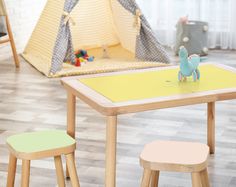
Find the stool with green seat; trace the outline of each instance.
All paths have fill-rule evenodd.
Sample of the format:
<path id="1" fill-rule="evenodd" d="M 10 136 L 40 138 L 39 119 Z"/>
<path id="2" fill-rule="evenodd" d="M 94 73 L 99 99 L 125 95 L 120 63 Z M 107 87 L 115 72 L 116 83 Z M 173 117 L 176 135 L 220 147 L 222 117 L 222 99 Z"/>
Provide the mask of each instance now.
<path id="1" fill-rule="evenodd" d="M 61 155 L 65 155 L 69 173 L 71 181 L 73 187 L 79 187 L 79 180 L 77 174 L 73 153 L 76 148 L 76 141 L 72 138 L 64 131 L 44 131 L 40 132 L 32 132 L 26 133 L 10 136 L 7 140 L 7 145 L 9 149 L 10 153 L 8 171 L 7 183 L 7 187 L 12 187 L 14 186 L 16 167 L 17 159 L 22 159 L 22 168 L 21 187 L 29 187 L 30 165 L 30 161 L 32 160 L 44 158 L 49 157 L 54 157 L 54 160 L 56 169 L 58 186 L 61 187 L 65 187 L 65 183 L 62 163 L 61 159 Z"/>

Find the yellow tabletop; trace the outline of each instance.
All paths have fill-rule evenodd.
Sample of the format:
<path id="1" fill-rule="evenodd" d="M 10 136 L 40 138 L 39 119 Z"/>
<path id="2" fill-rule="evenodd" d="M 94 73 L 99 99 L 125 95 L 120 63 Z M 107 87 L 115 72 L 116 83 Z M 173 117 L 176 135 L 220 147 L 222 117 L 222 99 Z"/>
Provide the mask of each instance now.
<path id="1" fill-rule="evenodd" d="M 187 94 L 206 91 L 210 91 L 229 88 L 236 88 L 236 73 L 219 67 L 211 64 L 199 66 L 201 77 L 199 81 L 193 82 L 192 77 L 188 78 L 187 82 L 178 82 L 178 74 L 179 68 L 158 70 L 156 71 L 152 71 L 133 73 L 121 74 L 117 75 L 105 76 L 90 78 L 83 78 L 79 79 L 79 81 L 107 98 L 113 102 L 119 102 L 135 100 L 139 100 L 159 97 L 172 96 L 182 94 Z"/>

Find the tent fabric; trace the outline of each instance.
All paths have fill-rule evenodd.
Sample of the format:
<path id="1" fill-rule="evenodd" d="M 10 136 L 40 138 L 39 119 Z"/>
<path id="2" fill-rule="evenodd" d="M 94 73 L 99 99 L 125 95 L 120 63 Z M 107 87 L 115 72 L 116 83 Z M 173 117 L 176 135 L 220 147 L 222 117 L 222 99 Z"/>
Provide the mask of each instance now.
<path id="1" fill-rule="evenodd" d="M 165 63 L 170 63 L 170 59 L 164 48 L 157 40 L 152 31 L 147 25 L 142 25 L 144 26 L 141 26 L 140 34 L 141 35 L 137 36 L 136 45 L 136 58 L 142 60 L 149 61 L 153 61 Z"/>
<path id="2" fill-rule="evenodd" d="M 142 15 L 137 19 L 141 19 L 141 26 L 139 35 L 136 36 L 136 49 L 135 47 L 136 58 L 145 61 L 156 61 L 166 63 L 171 63 L 168 56 L 164 49 L 157 40 L 149 24 L 143 15 Z M 73 63 L 75 62 L 75 58 L 73 50 L 72 38 L 70 29 L 70 25 L 69 21 L 65 23 L 65 16 L 62 16 L 58 35 L 56 41 L 52 59 L 52 64 L 51 68 L 50 73 L 54 73 L 53 74 L 62 69 L 62 65 L 64 61 L 69 61 Z M 118 0 L 123 7 L 130 12 L 135 16 L 138 10 L 140 10 L 137 4 L 134 0 Z M 66 0 L 64 10 L 70 14 L 73 9 L 78 2 L 78 0 Z"/>
<path id="3" fill-rule="evenodd" d="M 0 37 L 3 36 L 7 33 L 5 23 L 4 25 L 5 21 L 5 20 L 3 16 L 0 16 Z"/>
<path id="4" fill-rule="evenodd" d="M 134 53 L 127 50 L 120 45 L 116 45 L 116 46 L 109 47 L 109 58 L 102 58 L 103 55 L 100 48 L 96 48 L 90 49 L 88 50 L 88 54 L 92 54 L 96 57 L 95 61 L 85 65 L 84 66 L 76 67 L 72 65 L 65 63 L 63 63 L 63 69 L 52 76 L 54 77 L 67 76 L 80 75 L 89 74 L 93 74 L 118 71 L 126 70 L 130 70 L 147 68 L 160 67 L 167 66 L 167 64 L 155 62 L 151 62 L 139 61 L 135 60 L 135 55 Z"/>
<path id="5" fill-rule="evenodd" d="M 65 0 L 59 0 L 57 1 L 53 0 L 48 0 L 36 25 L 22 55 L 25 59 L 27 61 L 32 65 L 39 71 L 43 73 L 44 75 L 49 76 L 49 72 L 51 68 L 52 63 L 53 51 L 55 47 L 56 40 L 58 33 L 59 25 L 60 27 L 61 18 L 65 4 Z"/>
<path id="6" fill-rule="evenodd" d="M 7 31 L 6 27 L 5 18 L 6 17 L 3 17 L 7 15 L 4 2 L 3 0 L 0 0 L 0 37 L 2 37 L 6 35 Z"/>
<path id="7" fill-rule="evenodd" d="M 5 8 L 5 4 L 3 0 L 0 0 L 0 16 L 4 16 L 7 15 Z"/>
<path id="8" fill-rule="evenodd" d="M 73 64 L 75 61 L 75 57 L 73 48 L 72 39 L 70 28 L 70 16 L 67 21 L 65 23 L 66 15 L 62 15 L 62 16 L 57 37 L 53 53 L 52 60 L 52 64 L 51 68 L 50 73 L 55 73 L 60 70 L 62 69 L 62 65 L 64 61 L 71 61 Z M 67 0 L 65 1 L 64 10 L 67 14 L 68 12 L 68 16 L 75 6 L 77 4 L 78 0 Z"/>
<path id="9" fill-rule="evenodd" d="M 142 15 L 140 16 L 141 22 L 140 34 L 137 36 L 136 43 L 136 58 L 146 61 L 156 61 L 166 63 L 170 63 L 170 59 L 164 48 L 162 46 L 158 41 L 148 22 L 145 17 Z M 134 15 L 136 15 L 136 11 L 140 9 L 136 2 L 133 0 L 118 0 L 123 6 L 123 7 L 129 11 Z"/>
<path id="10" fill-rule="evenodd" d="M 80 49 L 84 49 L 101 48 L 102 45 L 113 46 L 118 44 L 122 42 L 118 36 L 118 33 L 116 29 L 117 24 L 114 22 L 114 18 L 116 18 L 116 15 L 114 15 L 114 11 L 111 6 L 111 2 L 118 0 L 79 0 L 78 4 L 74 8 L 71 13 L 71 15 L 76 24 L 71 26 L 72 37 L 74 49 L 76 50 Z M 121 7 L 123 11 L 124 8 L 117 2 Z M 131 18 L 133 21 L 133 14 Z M 125 19 L 127 20 L 128 15 Z M 114 10 L 117 11 L 121 10 Z M 123 15 L 120 16 L 123 17 Z M 123 40 L 122 43 L 123 45 Z"/>
<path id="11" fill-rule="evenodd" d="M 111 0 L 111 8 L 113 21 L 115 26 L 114 27 L 115 31 L 116 29 L 116 34 L 119 40 L 119 42 L 122 46 L 124 48 L 129 51 L 130 51 L 134 54 L 135 54 L 136 42 L 136 38 L 139 33 L 139 30 L 134 23 L 135 23 L 136 19 L 134 19 L 134 15 L 129 11 L 124 8 L 117 0 Z"/>
<path id="12" fill-rule="evenodd" d="M 48 1 L 25 49 L 22 55 L 26 60 L 42 73 L 49 77 L 76 75 L 80 75 L 89 72 L 102 72 L 120 70 L 128 69 L 145 68 L 159 66 L 158 61 L 167 64 L 170 62 L 169 58 L 161 44 L 157 40 L 151 28 L 143 15 L 138 14 L 139 7 L 133 0 L 49 0 Z M 84 49 L 88 50 L 88 54 L 95 57 L 95 61 L 84 65 L 84 67 L 77 67 L 73 65 L 67 66 L 63 62 L 68 61 L 75 62 L 74 50 Z M 107 48 L 109 58 L 104 60 L 104 48 Z M 122 63 L 127 61 L 127 56 L 123 51 L 130 53 L 129 63 Z M 92 49 L 96 49 L 98 53 L 94 54 Z M 110 61 L 112 68 L 108 67 Z M 112 50 L 114 46 L 117 50 Z M 72 25 L 73 21 L 77 24 Z M 119 66 L 119 61 L 121 65 Z"/>
<path id="13" fill-rule="evenodd" d="M 87 66 L 75 67 L 72 66 L 66 63 L 63 64 L 63 69 L 52 76 L 53 77 L 70 76 L 81 75 L 90 74 L 94 74 L 119 71 L 129 70 L 142 69 L 147 68 L 164 67 L 168 66 L 167 64 L 155 62 L 131 61 L 121 61 L 114 59 L 100 59 Z"/>

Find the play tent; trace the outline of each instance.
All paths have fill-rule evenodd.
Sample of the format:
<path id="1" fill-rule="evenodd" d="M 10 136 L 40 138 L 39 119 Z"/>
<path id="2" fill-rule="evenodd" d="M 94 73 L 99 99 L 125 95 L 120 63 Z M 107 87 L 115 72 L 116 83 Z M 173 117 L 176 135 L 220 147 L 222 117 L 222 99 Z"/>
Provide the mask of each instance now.
<path id="1" fill-rule="evenodd" d="M 48 0 L 40 18 L 24 51 L 22 56 L 30 63 L 42 73 L 49 77 L 53 77 L 112 71 L 152 67 L 161 66 L 170 62 L 169 58 L 165 50 L 158 41 L 147 21 L 134 0 Z M 74 51 L 80 49 L 86 49 L 89 55 L 95 56 L 95 61 L 87 63 L 83 66 L 79 67 L 63 62 L 68 62 L 75 63 L 75 58 Z M 103 56 L 105 51 L 106 57 Z"/>

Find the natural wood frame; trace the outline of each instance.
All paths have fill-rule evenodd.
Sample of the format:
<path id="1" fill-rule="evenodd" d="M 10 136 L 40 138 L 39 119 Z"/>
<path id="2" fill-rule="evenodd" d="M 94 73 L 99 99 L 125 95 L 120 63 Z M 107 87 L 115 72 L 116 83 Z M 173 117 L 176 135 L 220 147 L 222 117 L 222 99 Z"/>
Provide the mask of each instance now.
<path id="1" fill-rule="evenodd" d="M 191 173 L 192 181 L 192 187 L 210 187 L 210 184 L 207 171 L 209 152 L 209 147 L 204 144 L 197 143 L 188 143 L 188 147 L 184 142 L 173 142 L 168 141 L 167 143 L 165 140 L 163 145 L 163 141 L 156 141 L 149 144 L 147 144 L 140 155 L 140 164 L 143 168 L 143 176 L 141 184 L 141 187 L 158 187 L 159 176 L 161 172 L 166 171 L 170 172 L 174 172 Z M 180 151 L 182 155 L 178 154 L 176 159 L 174 154 L 168 151 L 163 154 L 159 154 L 167 148 L 177 152 Z M 185 160 L 189 155 L 186 157 L 187 152 L 191 153 L 190 160 Z M 199 155 L 192 152 L 197 148 Z M 155 159 L 158 154 L 159 158 Z M 179 143 L 179 147 L 177 146 Z"/>
<path id="2" fill-rule="evenodd" d="M 210 153 L 215 153 L 215 102 L 225 100 L 236 99 L 236 88 L 228 89 L 220 89 L 211 91 L 207 91 L 196 93 L 186 94 L 171 96 L 129 101 L 123 102 L 118 102 L 114 103 L 102 95 L 93 90 L 85 85 L 78 80 L 81 78 L 88 78 L 124 74 L 131 73 L 154 71 L 160 71 L 164 69 L 173 69 L 177 66 L 173 66 L 171 67 L 163 67 L 147 69 L 123 71 L 124 72 L 117 72 L 107 73 L 96 75 L 87 75 L 72 77 L 62 78 L 61 81 L 62 84 L 67 91 L 69 102 L 68 100 L 67 123 L 67 128 L 71 129 L 75 129 L 75 109 L 73 109 L 76 105 L 75 97 L 79 98 L 94 109 L 107 117 L 107 126 L 106 133 L 107 131 L 106 144 L 106 168 L 105 187 L 115 187 L 116 185 L 115 178 L 116 180 L 116 152 L 117 116 L 121 114 L 133 113 L 138 112 L 167 108 L 190 105 L 197 104 L 208 103 L 208 108 L 207 141 L 210 148 Z M 202 66 L 209 64 L 214 65 L 229 71 L 236 73 L 236 69 L 223 65 L 210 63 L 206 63 Z M 109 132 L 115 136 L 109 136 Z"/>
<path id="3" fill-rule="evenodd" d="M 17 158 L 12 154 L 10 154 L 9 157 L 8 173 L 7 180 L 7 185 L 5 186 L 10 187 L 14 187 L 15 180 L 15 176 L 17 163 Z"/>
<path id="4" fill-rule="evenodd" d="M 144 167 L 143 175 L 141 183 L 141 187 L 158 187 L 159 175 L 159 171 L 155 171 L 145 168 Z M 192 183 L 192 187 L 210 187 L 210 184 L 208 175 L 207 168 L 206 168 L 201 171 L 191 173 Z M 156 174 L 156 175 L 153 174 L 157 173 Z"/>
<path id="5" fill-rule="evenodd" d="M 0 39 L 0 44 L 4 44 L 5 43 L 10 42 L 11 47 L 13 55 L 13 56 L 15 63 L 16 68 L 19 68 L 20 66 L 20 64 L 18 56 L 16 49 L 16 48 L 12 32 L 9 19 L 8 16 L 9 15 L 4 15 L 7 29 L 8 37 L 7 39 L 1 40 Z"/>
<path id="6" fill-rule="evenodd" d="M 76 148 L 76 143 L 70 145 L 65 147 L 60 147 L 55 149 L 51 149 L 43 151 L 29 153 L 21 152 L 16 151 L 10 144 L 6 143 L 6 144 L 8 148 L 11 153 L 12 154 L 18 159 L 30 160 L 34 160 L 44 158 L 61 155 L 62 153 L 65 154 L 73 153 Z"/>
<path id="7" fill-rule="evenodd" d="M 57 182 L 59 187 L 65 187 L 65 181 L 63 168 L 61 156 L 54 156 L 54 162 L 56 170 L 57 178 Z"/>
<path id="8" fill-rule="evenodd" d="M 79 180 L 76 169 L 75 161 L 74 156 L 74 152 L 76 148 L 76 143 L 73 144 L 65 147 L 64 147 L 56 149 L 52 149 L 44 151 L 37 152 L 31 153 L 23 153 L 15 151 L 8 143 L 7 146 L 10 152 L 8 170 L 7 183 L 7 187 L 14 187 L 15 180 L 15 176 L 17 164 L 17 159 L 22 159 L 22 167 L 21 186 L 24 187 L 29 187 L 30 179 L 30 164 L 31 160 L 43 158 L 48 157 L 54 157 L 55 168 L 56 168 L 58 186 L 61 187 L 65 187 L 63 168 L 61 159 L 61 155 L 65 155 L 66 159 L 66 162 L 68 166 L 68 172 L 71 179 L 72 186 L 75 187 L 80 187 Z"/>

